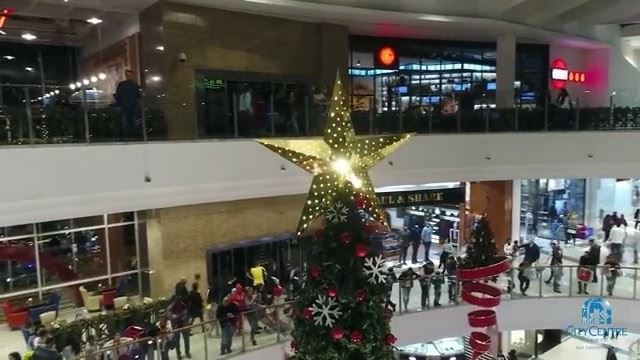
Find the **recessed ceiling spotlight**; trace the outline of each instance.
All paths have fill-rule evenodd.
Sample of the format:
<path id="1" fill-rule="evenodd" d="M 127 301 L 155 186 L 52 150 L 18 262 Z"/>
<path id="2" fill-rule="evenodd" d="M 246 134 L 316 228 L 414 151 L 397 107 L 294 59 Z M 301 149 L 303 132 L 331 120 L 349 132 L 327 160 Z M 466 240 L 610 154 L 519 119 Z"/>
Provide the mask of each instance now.
<path id="1" fill-rule="evenodd" d="M 15 58 L 15 57 L 10 55 L 6 55 L 5 54 L 4 59 L 9 60 L 14 60 Z"/>
<path id="2" fill-rule="evenodd" d="M 29 72 L 33 72 L 34 70 L 34 68 L 30 67 L 25 67 L 24 69 Z"/>
<path id="3" fill-rule="evenodd" d="M 0 35 L 6 35 L 7 34 L 4 30 L 0 29 Z"/>
<path id="4" fill-rule="evenodd" d="M 98 76 L 99 79 L 101 80 L 105 80 L 106 78 L 106 74 L 104 73 L 100 73 Z"/>
<path id="5" fill-rule="evenodd" d="M 91 76 L 90 80 L 92 81 L 90 82 L 94 82 L 94 83 L 98 81 L 98 78 L 95 76 Z"/>
<path id="6" fill-rule="evenodd" d="M 20 36 L 25 40 L 30 41 L 37 39 L 37 36 L 34 35 L 30 33 L 24 33 Z"/>
<path id="7" fill-rule="evenodd" d="M 95 25 L 99 24 L 103 22 L 103 20 L 96 17 L 92 17 L 88 19 L 85 21 L 91 24 Z"/>
<path id="8" fill-rule="evenodd" d="M 163 45 L 158 45 L 157 47 L 156 45 L 156 50 L 160 51 L 164 51 L 165 49 Z"/>
<path id="9" fill-rule="evenodd" d="M 82 80 L 82 83 L 85 85 L 89 85 L 90 82 L 88 78 L 87 80 L 86 78 Z"/>

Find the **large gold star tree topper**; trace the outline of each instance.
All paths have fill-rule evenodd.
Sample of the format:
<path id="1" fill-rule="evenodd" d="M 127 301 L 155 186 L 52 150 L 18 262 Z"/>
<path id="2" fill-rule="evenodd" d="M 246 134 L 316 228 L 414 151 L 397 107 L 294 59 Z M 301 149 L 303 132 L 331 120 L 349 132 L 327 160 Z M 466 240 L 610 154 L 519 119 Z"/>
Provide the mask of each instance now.
<path id="1" fill-rule="evenodd" d="M 390 154 L 412 135 L 408 134 L 369 136 L 356 136 L 350 116 L 349 108 L 343 92 L 342 84 L 338 76 L 335 82 L 326 126 L 324 132 L 323 138 L 299 139 L 258 139 L 259 143 L 310 173 L 314 175 L 297 230 L 298 237 L 310 226 L 313 221 L 323 214 L 335 204 L 339 189 L 352 191 L 352 197 L 363 199 L 364 210 L 380 223 L 386 224 L 383 210 L 379 206 L 373 185 L 367 171 Z"/>

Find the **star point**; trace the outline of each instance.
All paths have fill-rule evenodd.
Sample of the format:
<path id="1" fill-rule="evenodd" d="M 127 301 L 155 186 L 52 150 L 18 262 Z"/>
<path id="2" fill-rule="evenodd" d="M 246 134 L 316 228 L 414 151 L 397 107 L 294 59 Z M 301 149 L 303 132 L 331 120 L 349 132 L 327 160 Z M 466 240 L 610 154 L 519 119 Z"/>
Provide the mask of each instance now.
<path id="1" fill-rule="evenodd" d="M 339 189 L 345 188 L 352 192 L 352 198 L 361 197 L 367 205 L 364 210 L 377 221 L 385 224 L 384 211 L 379 207 L 375 191 L 368 172 L 373 166 L 393 152 L 403 143 L 410 138 L 411 134 L 355 136 L 346 100 L 342 95 L 342 86 L 338 77 L 334 86 L 327 124 L 322 138 L 300 139 L 258 139 L 259 143 L 313 175 L 311 185 L 297 229 L 297 236 L 302 235 L 305 230 L 334 203 Z"/>

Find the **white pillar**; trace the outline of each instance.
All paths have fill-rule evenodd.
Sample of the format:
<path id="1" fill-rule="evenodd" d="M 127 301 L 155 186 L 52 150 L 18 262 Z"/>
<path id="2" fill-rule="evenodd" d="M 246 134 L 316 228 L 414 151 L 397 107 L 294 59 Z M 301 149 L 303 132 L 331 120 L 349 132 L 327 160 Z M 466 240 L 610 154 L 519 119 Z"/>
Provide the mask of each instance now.
<path id="1" fill-rule="evenodd" d="M 497 37 L 496 70 L 496 104 L 498 108 L 509 108 L 513 107 L 515 93 L 514 89 L 515 75 L 516 48 L 516 37 L 512 34 L 500 35 Z"/>
<path id="2" fill-rule="evenodd" d="M 520 240 L 521 222 L 520 224 L 521 202 L 521 193 L 522 181 L 519 179 L 514 179 L 512 182 L 512 232 L 511 236 L 512 240 L 518 240 L 519 244 L 524 243 Z"/>

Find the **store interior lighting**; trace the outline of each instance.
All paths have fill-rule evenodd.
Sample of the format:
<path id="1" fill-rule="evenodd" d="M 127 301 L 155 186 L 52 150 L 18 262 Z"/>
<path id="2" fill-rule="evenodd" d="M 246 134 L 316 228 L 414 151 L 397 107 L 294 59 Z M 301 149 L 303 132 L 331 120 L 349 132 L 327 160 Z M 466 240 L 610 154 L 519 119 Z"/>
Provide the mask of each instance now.
<path id="1" fill-rule="evenodd" d="M 5 54 L 4 59 L 9 60 L 14 60 L 15 58 L 15 57 L 10 55 L 6 55 Z"/>
<path id="2" fill-rule="evenodd" d="M 99 24 L 103 22 L 103 20 L 96 17 L 92 17 L 86 20 L 86 21 L 91 24 L 95 25 Z"/>
<path id="3" fill-rule="evenodd" d="M 23 33 L 21 36 L 21 38 L 28 41 L 32 41 L 37 39 L 37 36 L 33 35 L 35 34 L 30 33 L 26 32 L 28 33 Z"/>

